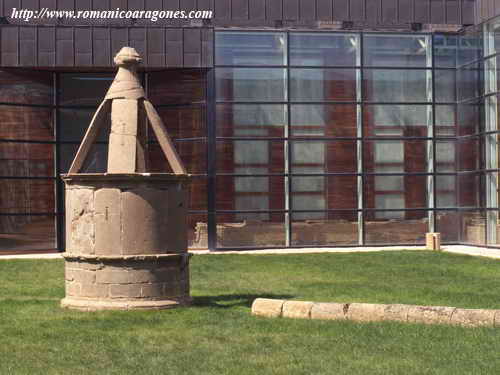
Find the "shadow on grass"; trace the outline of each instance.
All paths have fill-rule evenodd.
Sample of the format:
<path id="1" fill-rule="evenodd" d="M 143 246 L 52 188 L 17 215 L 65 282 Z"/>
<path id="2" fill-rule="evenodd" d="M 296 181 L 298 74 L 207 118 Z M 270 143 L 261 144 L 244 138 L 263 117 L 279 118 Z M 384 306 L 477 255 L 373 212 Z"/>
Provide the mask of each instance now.
<path id="1" fill-rule="evenodd" d="M 207 307 L 228 308 L 232 308 L 237 306 L 246 307 L 251 307 L 253 301 L 257 298 L 286 299 L 290 299 L 294 297 L 290 295 L 262 294 L 230 294 L 226 295 L 206 296 L 201 296 L 193 297 L 193 301 L 192 306 L 197 307 Z"/>

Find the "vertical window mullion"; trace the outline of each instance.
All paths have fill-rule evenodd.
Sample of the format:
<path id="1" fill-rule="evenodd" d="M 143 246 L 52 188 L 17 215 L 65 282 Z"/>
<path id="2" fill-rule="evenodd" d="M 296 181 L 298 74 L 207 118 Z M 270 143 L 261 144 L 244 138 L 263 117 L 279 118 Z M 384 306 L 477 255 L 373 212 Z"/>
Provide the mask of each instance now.
<path id="1" fill-rule="evenodd" d="M 364 245 L 364 216 L 363 212 L 364 204 L 364 188 L 363 165 L 363 110 L 362 106 L 363 94 L 362 90 L 363 86 L 363 72 L 362 68 L 363 64 L 362 57 L 362 35 L 358 33 L 357 37 L 356 50 L 356 64 L 357 68 L 356 73 L 356 94 L 357 108 L 356 112 L 357 142 L 357 186 L 358 208 L 358 245 Z"/>
<path id="2" fill-rule="evenodd" d="M 435 113 L 435 84 L 433 44 L 433 36 L 429 34 L 426 38 L 426 67 L 428 68 L 426 76 L 427 102 L 432 105 L 427 105 L 427 136 L 429 139 L 427 142 L 427 171 L 429 174 L 427 177 L 427 199 L 429 211 L 428 212 L 429 232 L 435 232 L 435 212 L 434 210 L 436 206 L 435 165 L 435 142 L 434 135 Z"/>

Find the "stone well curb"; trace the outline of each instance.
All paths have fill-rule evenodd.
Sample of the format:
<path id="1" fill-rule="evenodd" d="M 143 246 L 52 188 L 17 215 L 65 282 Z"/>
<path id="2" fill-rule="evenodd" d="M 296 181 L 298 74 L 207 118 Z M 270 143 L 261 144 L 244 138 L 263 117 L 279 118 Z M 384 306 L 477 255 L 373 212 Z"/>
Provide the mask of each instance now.
<path id="1" fill-rule="evenodd" d="M 305 301 L 293 301 L 274 299 L 256 298 L 252 305 L 252 314 L 265 317 L 274 317 L 332 320 L 348 320 L 360 322 L 396 321 L 401 322 L 431 324 L 443 324 L 458 325 L 468 327 L 489 326 L 500 327 L 500 310 L 474 309 L 466 309 L 442 306 L 424 306 L 397 304 L 340 303 L 320 303 Z"/>

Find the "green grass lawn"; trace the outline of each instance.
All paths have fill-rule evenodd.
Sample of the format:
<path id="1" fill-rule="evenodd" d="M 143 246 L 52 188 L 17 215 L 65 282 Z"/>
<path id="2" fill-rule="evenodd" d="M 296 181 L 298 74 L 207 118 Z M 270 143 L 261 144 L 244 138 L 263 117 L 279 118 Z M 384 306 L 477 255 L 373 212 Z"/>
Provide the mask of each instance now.
<path id="1" fill-rule="evenodd" d="M 163 311 L 83 313 L 59 309 L 59 301 L 64 295 L 63 262 L 59 260 L 0 260 L 0 374 L 327 374 L 500 374 L 500 328 L 465 328 L 450 326 L 429 326 L 391 322 L 359 324 L 347 321 L 323 321 L 261 318 L 249 315 L 253 298 L 264 297 L 317 301 L 399 303 L 454 306 L 469 308 L 500 308 L 500 261 L 439 253 L 408 251 L 400 252 L 343 254 L 277 255 L 198 255 L 191 259 L 193 307 Z"/>

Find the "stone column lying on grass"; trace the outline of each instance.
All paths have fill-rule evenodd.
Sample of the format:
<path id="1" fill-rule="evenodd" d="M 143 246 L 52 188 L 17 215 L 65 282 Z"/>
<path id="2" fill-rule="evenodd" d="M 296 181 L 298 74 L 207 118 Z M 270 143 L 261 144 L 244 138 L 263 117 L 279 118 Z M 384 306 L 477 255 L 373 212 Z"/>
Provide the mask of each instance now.
<path id="1" fill-rule="evenodd" d="M 360 322 L 392 321 L 428 324 L 442 324 L 459 325 L 468 327 L 487 326 L 500 327 L 500 310 L 476 309 L 463 309 L 454 307 L 438 306 L 421 306 L 398 304 L 336 303 L 318 303 L 306 301 L 292 301 L 257 298 L 252 305 L 252 314 L 265 317 L 277 317 L 311 319 L 328 320 L 349 320 Z"/>

